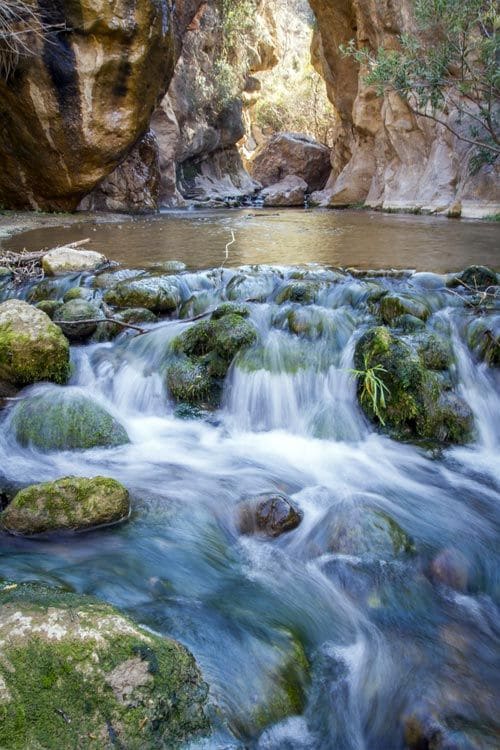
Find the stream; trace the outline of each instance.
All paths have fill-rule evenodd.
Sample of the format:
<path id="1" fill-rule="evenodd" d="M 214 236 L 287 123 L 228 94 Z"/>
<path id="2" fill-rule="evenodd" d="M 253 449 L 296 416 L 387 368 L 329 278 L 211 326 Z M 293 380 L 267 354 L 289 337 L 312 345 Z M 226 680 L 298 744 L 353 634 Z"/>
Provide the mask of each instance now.
<path id="1" fill-rule="evenodd" d="M 254 748 L 261 750 L 403 750 L 406 717 L 415 715 L 446 729 L 446 748 L 492 750 L 500 743 L 498 656 L 500 641 L 500 567 L 498 537 L 500 522 L 500 373 L 479 360 L 467 345 L 467 330 L 477 312 L 464 306 L 437 274 L 461 269 L 472 262 L 500 267 L 498 227 L 479 223 L 369 214 L 296 212 L 276 214 L 247 211 L 167 216 L 94 226 L 91 222 L 32 231 L 3 242 L 10 249 L 50 246 L 91 236 L 91 247 L 134 269 L 172 258 L 188 261 L 189 269 L 177 275 L 184 317 L 211 309 L 227 297 L 228 286 L 238 273 L 250 280 L 242 293 L 260 341 L 237 357 L 225 379 L 220 407 L 209 413 L 181 415 L 166 388 L 163 374 L 171 341 L 190 324 L 175 314 L 149 326 L 144 336 L 125 331 L 112 341 L 72 346 L 73 374 L 64 391 L 87 394 L 119 420 L 131 439 L 128 445 L 77 452 L 46 453 L 16 444 L 10 426 L 10 406 L 0 413 L 0 476 L 24 485 L 70 475 L 114 477 L 127 486 L 134 501 L 128 523 L 79 535 L 24 539 L 0 533 L 0 578 L 11 581 L 36 581 L 103 598 L 157 632 L 176 637 L 194 653 L 219 710 L 214 737 L 191 744 L 190 749 Z M 367 296 L 373 284 L 422 298 L 432 311 L 426 329 L 445 335 L 452 348 L 456 388 L 474 413 L 474 442 L 441 450 L 395 441 L 375 429 L 359 408 L 352 368 L 356 340 L 375 320 Z M 358 555 L 331 552 L 329 541 L 337 514 L 367 506 L 391 517 L 412 540 L 412 552 L 392 556 L 368 548 Z M 310 666 L 302 714 L 283 719 L 263 729 L 248 719 L 256 698 L 270 694 L 280 661 L 295 640 L 302 644 Z M 273 539 L 239 534 L 236 509 L 242 499 L 268 492 L 286 492 L 304 515 L 297 529 Z M 311 325 L 304 334 L 291 331 L 275 296 L 287 281 L 297 278 L 317 282 L 319 291 L 309 309 Z M 459 560 L 460 585 L 453 587 L 432 575 L 433 560 L 444 551 Z M 336 266 L 367 268 L 415 268 L 417 273 L 359 275 L 335 271 Z M 79 285 L 95 291 L 93 274 L 76 274 L 58 280 L 62 290 Z M 223 269 L 219 268 L 232 228 L 238 238 Z M 33 392 L 61 392 L 62 386 L 38 384 Z M 285 310 L 296 311 L 307 306 L 293 300 Z M 29 284 L 15 291 L 20 298 L 29 296 Z"/>

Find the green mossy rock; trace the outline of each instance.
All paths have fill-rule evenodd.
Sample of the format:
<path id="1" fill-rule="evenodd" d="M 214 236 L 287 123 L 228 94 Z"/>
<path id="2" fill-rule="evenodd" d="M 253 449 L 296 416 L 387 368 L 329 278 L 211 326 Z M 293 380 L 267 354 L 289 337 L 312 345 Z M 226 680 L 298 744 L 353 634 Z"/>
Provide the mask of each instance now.
<path id="1" fill-rule="evenodd" d="M 153 312 L 144 308 L 131 308 L 118 311 L 112 316 L 116 319 L 140 327 L 144 324 L 151 324 L 157 322 L 158 318 Z M 92 342 L 101 342 L 110 340 L 127 330 L 127 328 L 116 323 L 111 322 L 107 322 L 99 325 L 92 337 Z M 130 331 L 134 329 L 128 329 Z"/>
<path id="2" fill-rule="evenodd" d="M 404 297 L 400 295 L 386 295 L 380 301 L 380 312 L 383 322 L 389 325 L 393 326 L 399 317 L 405 315 L 410 315 L 416 318 L 424 321 L 429 317 L 430 311 L 424 304 L 414 299 L 408 297 Z"/>
<path id="3" fill-rule="evenodd" d="M 230 314 L 234 315 L 238 315 L 244 318 L 248 318 L 250 311 L 248 307 L 244 305 L 232 303 L 224 303 L 218 306 L 212 313 L 212 320 L 217 320 L 225 316 Z"/>
<path id="4" fill-rule="evenodd" d="M 63 303 L 59 300 L 42 300 L 36 304 L 36 308 L 40 310 L 46 314 L 51 319 L 53 319 L 55 312 L 61 307 Z"/>
<path id="5" fill-rule="evenodd" d="M 183 353 L 189 356 L 193 356 L 197 357 L 205 355 L 213 349 L 215 331 L 213 323 L 208 320 L 204 320 L 184 330 L 172 343 L 172 347 L 174 351 Z"/>
<path id="6" fill-rule="evenodd" d="M 472 265 L 454 277 L 448 282 L 447 286 L 463 286 L 472 290 L 483 291 L 489 287 L 497 285 L 499 282 L 498 275 L 491 269 L 487 267 L 478 265 Z"/>
<path id="7" fill-rule="evenodd" d="M 53 482 L 34 485 L 21 490 L 3 512 L 0 518 L 1 527 L 12 533 L 22 535 L 35 535 L 40 533 L 69 530 L 74 531 L 88 529 L 120 522 L 128 517 L 130 508 L 128 492 L 120 483 L 112 479 L 98 476 L 93 478 L 66 477 Z"/>
<path id="8" fill-rule="evenodd" d="M 213 323 L 214 336 L 213 347 L 216 353 L 229 362 L 233 359 L 238 352 L 254 344 L 257 339 L 257 333 L 253 325 L 237 314 L 228 314 Z"/>
<path id="9" fill-rule="evenodd" d="M 44 393 L 28 397 L 14 406 L 11 415 L 11 427 L 18 442 L 24 446 L 32 446 L 44 452 L 67 450 L 84 450 L 97 447 L 115 447 L 129 442 L 126 431 L 118 421 L 93 400 L 72 389 L 68 388 L 63 390 L 49 390 Z"/>
<path id="10" fill-rule="evenodd" d="M 377 374 L 389 390 L 386 396 L 386 406 L 382 414 L 386 429 L 393 438 L 400 439 L 432 441 L 463 444 L 471 440 L 473 428 L 472 414 L 467 404 L 456 395 L 444 393 L 443 386 L 437 376 L 424 367 L 419 356 L 408 344 L 397 337 L 385 327 L 376 327 L 365 332 L 357 342 L 354 359 L 355 368 L 363 372 L 378 365 L 385 369 Z M 358 379 L 358 394 L 361 406 L 368 417 L 377 424 L 381 423 L 374 410 L 372 402 L 367 398 L 362 399 L 363 377 Z"/>
<path id="11" fill-rule="evenodd" d="M 287 283 L 278 293 L 275 302 L 279 305 L 285 302 L 294 302 L 302 304 L 310 304 L 315 302 L 321 285 L 317 282 L 311 281 L 294 281 Z"/>
<path id="12" fill-rule="evenodd" d="M 443 337 L 435 334 L 430 334 L 423 339 L 419 346 L 418 351 L 424 366 L 428 369 L 438 371 L 448 370 L 453 364 L 453 358 L 451 346 Z"/>
<path id="13" fill-rule="evenodd" d="M 98 324 L 95 322 L 79 322 L 82 321 L 89 321 L 104 320 L 104 314 L 97 305 L 83 299 L 77 298 L 65 303 L 55 311 L 53 319 L 67 337 L 73 341 L 81 341 L 90 337 L 95 331 Z"/>
<path id="14" fill-rule="evenodd" d="M 214 397 L 214 383 L 211 377 L 206 364 L 194 362 L 187 358 L 184 358 L 169 365 L 167 369 L 166 377 L 168 389 L 171 395 L 175 400 L 192 404 L 197 404 L 211 402 Z"/>
<path id="15" fill-rule="evenodd" d="M 0 379 L 19 387 L 46 380 L 61 384 L 66 382 L 70 373 L 69 344 L 61 331 L 44 312 L 20 300 L 13 299 L 0 304 Z"/>
<path id="16" fill-rule="evenodd" d="M 63 298 L 63 302 L 69 302 L 73 300 L 81 299 L 89 301 L 93 299 L 93 293 L 91 289 L 84 287 L 79 286 L 77 287 L 72 287 L 64 294 Z"/>
<path id="17" fill-rule="evenodd" d="M 60 750 L 72 748 L 80 750 L 102 750 L 114 747 L 130 750 L 161 748 L 174 750 L 196 736 L 208 734 L 210 727 L 205 711 L 208 689 L 192 655 L 178 642 L 146 631 L 114 608 L 92 598 L 38 586 L 5 584 L 0 589 L 0 746 L 12 750 Z"/>
<path id="18" fill-rule="evenodd" d="M 27 298 L 29 303 L 35 303 L 44 300 L 53 300 L 60 299 L 63 293 L 61 285 L 56 281 L 48 279 L 44 279 L 33 286 L 30 291 Z"/>
<path id="19" fill-rule="evenodd" d="M 181 301 L 178 286 L 170 277 L 141 276 L 130 281 L 123 281 L 110 288 L 104 295 L 104 302 L 118 308 L 134 308 L 141 307 L 157 313 L 165 313 L 174 311 Z"/>
<path id="20" fill-rule="evenodd" d="M 338 510 L 334 509 L 327 520 L 322 522 L 323 529 L 321 533 L 327 533 L 328 539 L 326 547 L 328 551 L 333 553 L 388 560 L 414 551 L 414 546 L 411 539 L 391 517 L 382 511 L 364 506 Z"/>
<path id="21" fill-rule="evenodd" d="M 324 313 L 317 309 L 305 307 L 291 309 L 286 316 L 289 330 L 296 335 L 312 339 L 320 337 L 325 328 L 325 322 Z"/>
<path id="22" fill-rule="evenodd" d="M 500 367 L 500 316 L 479 317 L 471 321 L 467 327 L 466 336 L 468 346 L 476 355 L 480 360 L 486 362 L 489 366 L 496 367 Z"/>
<path id="23" fill-rule="evenodd" d="M 408 314 L 404 314 L 394 319 L 392 326 L 399 329 L 405 333 L 412 333 L 417 332 L 425 328 L 425 322 L 422 320 L 412 315 Z"/>

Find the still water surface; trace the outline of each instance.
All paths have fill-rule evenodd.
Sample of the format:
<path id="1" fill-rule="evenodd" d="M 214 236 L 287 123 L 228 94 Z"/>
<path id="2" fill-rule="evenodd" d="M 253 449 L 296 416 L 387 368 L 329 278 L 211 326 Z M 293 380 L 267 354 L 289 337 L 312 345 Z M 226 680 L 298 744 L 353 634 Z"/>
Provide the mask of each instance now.
<path id="1" fill-rule="evenodd" d="M 442 218 L 384 214 L 364 211 L 298 210 L 291 209 L 278 211 L 244 209 L 234 210 L 169 212 L 157 216 L 137 218 L 122 223 L 98 224 L 93 220 L 56 228 L 44 228 L 27 232 L 13 238 L 5 244 L 12 250 L 28 249 L 35 250 L 90 237 L 89 248 L 99 250 L 112 259 L 131 267 L 137 267 L 144 263 L 175 258 L 183 261 L 192 269 L 207 268 L 220 265 L 224 257 L 224 249 L 234 230 L 236 241 L 230 248 L 229 265 L 262 263 L 285 264 L 315 262 L 333 266 L 368 268 L 404 268 L 440 272 L 452 271 L 476 262 L 500 269 L 500 224 L 481 221 L 461 221 Z"/>

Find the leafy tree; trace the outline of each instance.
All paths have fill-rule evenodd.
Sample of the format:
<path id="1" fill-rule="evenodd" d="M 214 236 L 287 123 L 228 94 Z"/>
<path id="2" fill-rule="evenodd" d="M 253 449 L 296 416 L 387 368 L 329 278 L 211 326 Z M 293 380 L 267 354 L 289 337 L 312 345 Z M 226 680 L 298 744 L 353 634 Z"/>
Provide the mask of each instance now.
<path id="1" fill-rule="evenodd" d="M 414 0 L 416 27 L 414 32 L 400 35 L 398 49 L 380 49 L 375 53 L 367 49 L 357 49 L 354 40 L 342 48 L 342 53 L 352 56 L 368 70 L 365 80 L 367 84 L 375 86 L 379 95 L 393 90 L 402 97 L 415 115 L 433 120 L 444 126 L 459 139 L 476 147 L 471 166 L 476 170 L 484 163 L 493 163 L 500 153 L 500 126 L 499 122 L 500 98 L 500 16 L 497 0 Z"/>

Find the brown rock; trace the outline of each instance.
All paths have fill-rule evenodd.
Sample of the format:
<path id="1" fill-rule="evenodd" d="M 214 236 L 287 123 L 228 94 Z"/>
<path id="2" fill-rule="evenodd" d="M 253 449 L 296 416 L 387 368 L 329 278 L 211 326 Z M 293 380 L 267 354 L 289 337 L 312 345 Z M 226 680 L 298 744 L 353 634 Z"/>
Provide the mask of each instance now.
<path id="1" fill-rule="evenodd" d="M 241 534 L 247 534 L 260 533 L 272 537 L 276 537 L 297 527 L 302 519 L 302 513 L 293 504 L 291 500 L 282 494 L 263 494 L 245 501 L 240 506 L 238 523 Z"/>
<path id="2" fill-rule="evenodd" d="M 283 178 L 291 176 L 299 177 L 306 182 L 309 190 L 321 190 L 324 186 L 330 172 L 330 149 L 309 137 L 304 135 L 292 133 L 278 133 L 268 141 L 265 145 L 258 149 L 249 166 L 253 178 L 259 181 L 266 187 L 280 182 Z"/>
<path id="3" fill-rule="evenodd" d="M 266 207 L 283 207 L 304 206 L 305 195 L 307 190 L 307 183 L 299 177 L 293 175 L 285 178 L 281 181 L 262 190 L 260 195 Z"/>
<path id="4" fill-rule="evenodd" d="M 93 0 L 67 0 L 63 3 L 37 3 L 40 28 L 27 39 L 34 55 L 22 58 L 14 74 L 6 80 L 0 80 L 0 162 L 0 203 L 15 208 L 70 210 L 121 162 L 147 127 L 158 98 L 163 94 L 173 71 L 174 45 L 167 4 L 138 0 L 132 4 L 126 0 L 104 3 Z M 63 29 L 43 40 L 50 24 L 56 24 Z"/>

